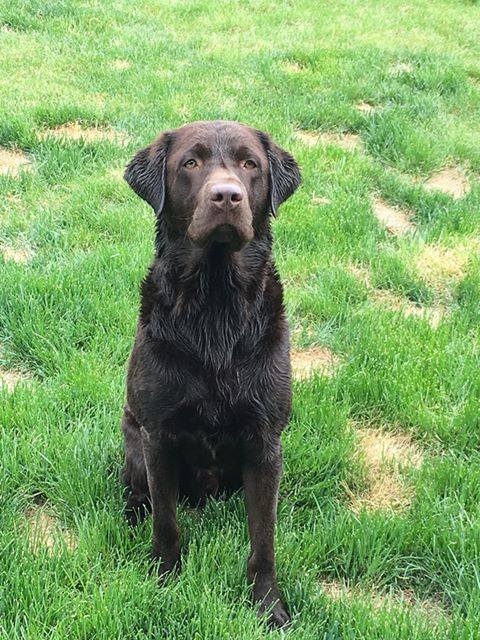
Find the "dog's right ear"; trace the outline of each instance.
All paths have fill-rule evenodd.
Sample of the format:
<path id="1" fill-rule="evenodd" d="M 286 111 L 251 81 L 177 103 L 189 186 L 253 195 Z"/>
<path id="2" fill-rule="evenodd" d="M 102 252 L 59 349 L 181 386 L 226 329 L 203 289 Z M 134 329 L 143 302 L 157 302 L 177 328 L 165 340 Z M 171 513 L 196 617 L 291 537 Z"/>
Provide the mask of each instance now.
<path id="1" fill-rule="evenodd" d="M 124 174 L 124 178 L 132 189 L 153 208 L 157 216 L 162 210 L 165 202 L 166 174 L 166 158 L 171 136 L 170 131 L 163 134 L 151 144 L 137 153 L 127 166 Z"/>

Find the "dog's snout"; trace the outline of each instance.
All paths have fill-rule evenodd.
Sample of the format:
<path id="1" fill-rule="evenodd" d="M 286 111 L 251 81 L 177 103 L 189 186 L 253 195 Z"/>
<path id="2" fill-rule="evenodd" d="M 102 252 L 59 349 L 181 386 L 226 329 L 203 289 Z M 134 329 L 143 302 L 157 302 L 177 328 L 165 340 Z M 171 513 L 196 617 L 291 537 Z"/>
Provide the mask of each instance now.
<path id="1" fill-rule="evenodd" d="M 219 206 L 228 206 L 233 207 L 243 200 L 243 193 L 241 187 L 233 183 L 225 182 L 220 182 L 213 184 L 210 190 L 210 199 Z"/>

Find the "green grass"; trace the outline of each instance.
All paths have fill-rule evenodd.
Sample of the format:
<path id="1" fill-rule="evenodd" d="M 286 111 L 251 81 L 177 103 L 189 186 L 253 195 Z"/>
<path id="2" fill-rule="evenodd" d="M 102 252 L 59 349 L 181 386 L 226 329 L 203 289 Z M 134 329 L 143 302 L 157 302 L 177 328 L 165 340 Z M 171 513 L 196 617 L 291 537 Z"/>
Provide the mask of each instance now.
<path id="1" fill-rule="evenodd" d="M 480 257 L 473 252 L 460 274 L 437 286 L 416 268 L 416 258 L 426 243 L 450 247 L 473 242 L 480 232 L 480 5 L 467 0 L 241 1 L 223 5 L 207 0 L 193 2 L 65 0 L 12 0 L 0 6 L 0 146 L 26 152 L 34 169 L 18 177 L 0 176 L 0 246 L 28 246 L 33 257 L 25 263 L 6 262 L 0 266 L 0 363 L 4 370 L 23 371 L 29 379 L 12 390 L 0 389 L 0 635 L 7 639 L 258 639 L 269 635 L 250 604 L 244 569 L 248 544 L 242 497 L 209 503 L 202 515 L 180 508 L 184 555 L 183 574 L 161 587 L 148 574 L 150 521 L 131 536 L 123 519 L 118 473 L 123 459 L 119 426 L 124 390 L 125 365 L 134 335 L 140 281 L 152 256 L 153 215 L 120 179 L 121 169 L 134 153 L 161 131 L 195 119 L 236 119 L 268 131 L 298 158 L 305 182 L 274 223 L 278 266 L 286 285 L 286 300 L 297 346 L 328 345 L 342 360 L 336 374 L 295 382 L 293 418 L 285 437 L 285 465 L 278 524 L 278 576 L 294 620 L 287 637 L 317 640 L 477 639 L 480 610 Z M 412 486 L 413 498 L 404 510 L 350 509 L 351 495 L 365 490 L 369 472 L 355 453 L 360 429 L 370 426 L 408 434 L 424 454 L 423 466 L 402 471 L 403 482 Z M 71 533 L 77 548 L 31 549 L 24 514 L 39 502 Z M 39 136 L 42 131 L 73 121 L 125 132 L 129 142 L 65 140 Z M 459 201 L 424 189 L 421 181 L 444 166 L 461 166 L 471 182 L 471 191 Z M 417 234 L 391 237 L 372 215 L 372 195 L 413 213 Z M 386 290 L 404 302 L 447 309 L 437 329 L 420 317 L 408 316 L 375 300 L 377 290 Z M 294 133 L 298 130 L 359 134 L 365 150 L 350 152 L 333 144 L 308 147 Z M 340 599 L 321 586 L 333 580 L 349 586 Z M 370 274 L 369 286 L 351 272 L 352 263 Z M 444 614 L 427 614 L 421 603 L 436 602 Z M 354 106 L 365 101 L 378 108 L 367 115 Z M 313 204 L 313 195 L 329 199 L 327 204 Z M 405 604 L 405 592 L 419 605 Z"/>

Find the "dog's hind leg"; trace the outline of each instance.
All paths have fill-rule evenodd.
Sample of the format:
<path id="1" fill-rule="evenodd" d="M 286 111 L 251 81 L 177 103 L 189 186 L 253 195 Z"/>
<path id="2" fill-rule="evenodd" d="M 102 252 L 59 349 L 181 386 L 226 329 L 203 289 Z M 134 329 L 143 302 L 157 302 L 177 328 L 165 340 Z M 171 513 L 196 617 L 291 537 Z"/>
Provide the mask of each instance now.
<path id="1" fill-rule="evenodd" d="M 122 479 L 125 489 L 125 516 L 130 525 L 135 525 L 144 520 L 151 508 L 146 469 L 140 430 L 140 426 L 127 406 L 126 405 L 121 425 L 124 436 L 125 456 L 125 464 L 122 471 Z"/>

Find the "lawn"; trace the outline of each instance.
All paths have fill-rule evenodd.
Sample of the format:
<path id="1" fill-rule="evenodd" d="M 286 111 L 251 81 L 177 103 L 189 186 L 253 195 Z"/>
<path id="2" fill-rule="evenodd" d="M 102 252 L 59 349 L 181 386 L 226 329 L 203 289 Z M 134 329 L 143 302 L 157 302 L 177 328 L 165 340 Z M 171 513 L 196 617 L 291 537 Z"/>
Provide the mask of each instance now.
<path id="1" fill-rule="evenodd" d="M 251 605 L 245 570 L 248 541 L 242 496 L 209 503 L 201 514 L 181 506 L 183 572 L 161 587 L 149 574 L 150 520 L 131 534 L 123 519 L 119 473 L 123 455 L 120 428 L 126 365 L 134 334 L 141 280 L 152 257 L 154 221 L 151 211 L 121 180 L 124 164 L 161 131 L 197 119 L 235 119 L 267 131 L 298 159 L 304 183 L 274 221 L 275 249 L 291 324 L 295 375 L 293 417 L 284 437 L 285 460 L 277 538 L 279 580 L 294 621 L 286 637 L 317 640 L 411 640 L 480 638 L 480 4 L 466 0 L 410 0 L 188 1 L 10 0 L 0 6 L 0 637 L 10 640 L 256 639 L 281 637 L 281 632 L 269 633 Z"/>

